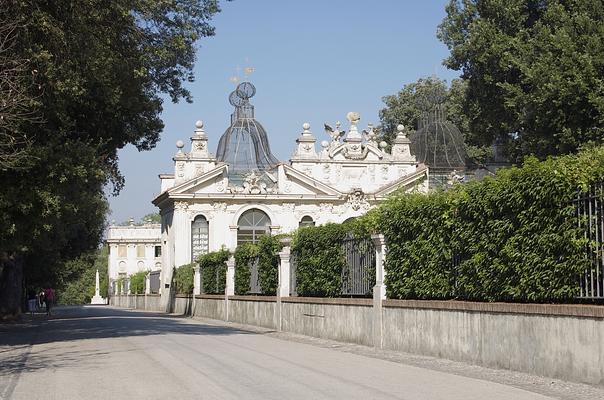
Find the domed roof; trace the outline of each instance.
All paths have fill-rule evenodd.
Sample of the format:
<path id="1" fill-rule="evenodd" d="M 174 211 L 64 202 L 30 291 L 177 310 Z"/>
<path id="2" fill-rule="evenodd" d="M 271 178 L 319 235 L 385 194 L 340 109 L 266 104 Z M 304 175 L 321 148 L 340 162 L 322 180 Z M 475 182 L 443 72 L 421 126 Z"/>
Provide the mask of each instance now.
<path id="1" fill-rule="evenodd" d="M 254 171 L 266 170 L 279 163 L 275 156 L 271 153 L 267 133 L 260 123 L 254 119 L 254 108 L 248 100 L 256 93 L 255 87 L 249 82 L 243 82 L 229 95 L 229 101 L 235 108 L 231 118 L 231 124 L 226 130 L 220 139 L 216 155 L 218 160 L 229 164 L 229 174 L 242 174 Z"/>
<path id="2" fill-rule="evenodd" d="M 432 168 L 439 169 L 461 169 L 465 168 L 466 160 L 466 152 L 463 136 L 457 127 L 452 123 L 446 120 L 444 110 L 442 105 L 437 105 L 431 112 L 425 113 L 420 122 L 419 129 L 411 136 L 411 149 L 415 156 L 418 162 L 423 163 Z"/>

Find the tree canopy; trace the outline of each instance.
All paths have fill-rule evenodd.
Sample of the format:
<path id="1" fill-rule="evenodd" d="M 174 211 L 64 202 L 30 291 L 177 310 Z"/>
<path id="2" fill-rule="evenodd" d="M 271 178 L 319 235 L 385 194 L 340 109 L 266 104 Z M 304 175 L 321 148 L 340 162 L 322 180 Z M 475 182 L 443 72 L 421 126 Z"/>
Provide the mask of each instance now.
<path id="1" fill-rule="evenodd" d="M 129 143 L 141 150 L 148 150 L 156 145 L 163 127 L 161 119 L 162 95 L 167 95 L 173 102 L 192 100 L 184 84 L 193 79 L 196 44 L 200 38 L 215 34 L 209 20 L 220 10 L 216 0 L 117 0 L 109 2 L 98 0 L 66 1 L 0 0 L 0 25 L 10 23 L 10 45 L 2 56 L 19 63 L 21 70 L 12 75 L 27 101 L 22 108 L 12 109 L 36 117 L 22 119 L 11 125 L 0 125 L 0 134 L 16 138 L 27 138 L 27 156 L 17 165 L 6 165 L 0 171 L 0 253 L 25 256 L 26 280 L 53 282 L 57 280 L 56 267 L 67 261 L 97 248 L 104 228 L 107 206 L 103 188 L 110 182 L 117 193 L 125 183 L 119 172 L 117 151 Z M 6 77 L 4 64 L 0 58 L 0 77 Z"/>
<path id="2" fill-rule="evenodd" d="M 474 144 L 487 144 L 500 136 L 511 139 L 510 152 L 513 159 L 517 160 L 530 153 L 542 158 L 550 154 L 562 154 L 574 152 L 584 143 L 599 142 L 604 138 L 604 16 L 604 2 L 599 0 L 452 0 L 446 8 L 447 15 L 438 29 L 438 36 L 452 51 L 444 63 L 447 67 L 461 71 L 467 87 L 463 108 L 469 119 L 469 126 Z"/>

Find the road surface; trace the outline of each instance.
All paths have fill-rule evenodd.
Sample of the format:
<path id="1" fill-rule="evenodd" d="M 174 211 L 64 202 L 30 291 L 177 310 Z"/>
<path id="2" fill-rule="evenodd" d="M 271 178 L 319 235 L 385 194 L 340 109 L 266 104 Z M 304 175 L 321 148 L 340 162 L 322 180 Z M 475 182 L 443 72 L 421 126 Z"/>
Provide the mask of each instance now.
<path id="1" fill-rule="evenodd" d="M 153 313 L 94 306 L 83 307 L 57 308 L 56 315 L 48 319 L 41 315 L 21 323 L 0 325 L 0 399 L 230 399 L 415 399 L 441 399 L 536 400 L 550 397 L 502 384 L 448 373 L 279 338 L 273 335 L 237 329 L 223 324 Z"/>

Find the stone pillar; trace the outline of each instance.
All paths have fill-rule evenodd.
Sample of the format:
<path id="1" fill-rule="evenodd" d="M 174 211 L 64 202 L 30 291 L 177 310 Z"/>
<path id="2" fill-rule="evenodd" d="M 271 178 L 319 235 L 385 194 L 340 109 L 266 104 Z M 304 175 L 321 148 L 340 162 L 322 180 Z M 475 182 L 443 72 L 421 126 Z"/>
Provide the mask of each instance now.
<path id="1" fill-rule="evenodd" d="M 150 282 L 150 272 L 148 272 L 145 276 L 145 293 L 146 295 L 151 293 Z"/>
<path id="2" fill-rule="evenodd" d="M 291 242 L 291 238 L 285 237 L 280 240 L 280 242 L 283 246 L 282 250 L 278 253 L 279 257 L 278 277 L 277 298 L 277 302 L 275 310 L 276 325 L 278 331 L 282 331 L 282 297 L 290 297 L 290 258 L 291 250 L 290 246 Z"/>
<path id="3" fill-rule="evenodd" d="M 194 270 L 194 282 L 193 294 L 196 295 L 200 295 L 201 293 L 201 275 L 200 266 L 198 265 L 193 268 Z"/>
<path id="4" fill-rule="evenodd" d="M 128 278 L 125 280 L 125 284 L 127 288 L 127 295 L 131 295 L 130 280 L 130 278 Z"/>
<path id="5" fill-rule="evenodd" d="M 227 267 L 226 280 L 225 291 L 225 295 L 230 296 L 234 295 L 235 281 L 235 260 L 232 254 L 226 262 L 225 262 Z"/>
<path id="6" fill-rule="evenodd" d="M 235 260 L 232 254 L 225 263 L 227 267 L 226 275 L 225 294 L 225 320 L 229 322 L 229 296 L 234 296 L 235 278 Z"/>
<path id="7" fill-rule="evenodd" d="M 382 301 L 386 299 L 386 287 L 384 283 L 385 272 L 384 269 L 384 264 L 386 249 L 386 242 L 383 234 L 374 234 L 371 237 L 375 245 L 376 251 L 376 283 L 373 289 L 373 304 L 374 316 L 373 320 L 374 340 L 374 346 L 377 348 L 382 348 L 383 344 L 383 324 Z"/>
<path id="8" fill-rule="evenodd" d="M 290 258 L 291 250 L 290 246 L 291 242 L 291 238 L 287 237 L 280 240 L 280 241 L 283 246 L 282 250 L 279 254 L 278 284 L 277 296 L 282 297 L 290 297 Z"/>

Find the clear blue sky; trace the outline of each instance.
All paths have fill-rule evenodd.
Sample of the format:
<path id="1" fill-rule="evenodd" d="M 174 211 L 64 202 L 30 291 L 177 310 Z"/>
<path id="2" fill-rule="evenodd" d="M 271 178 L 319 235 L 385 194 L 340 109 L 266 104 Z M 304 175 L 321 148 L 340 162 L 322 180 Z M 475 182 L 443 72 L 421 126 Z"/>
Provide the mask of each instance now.
<path id="1" fill-rule="evenodd" d="M 435 75 L 450 82 L 458 73 L 442 67 L 442 61 L 448 54 L 448 50 L 436 37 L 436 28 L 444 17 L 446 0 L 375 0 L 371 1 L 345 0 L 236 0 L 222 3 L 222 12 L 213 19 L 216 36 L 200 40 L 195 70 L 196 82 L 187 85 L 194 97 L 193 104 L 165 102 L 162 116 L 165 126 L 160 143 L 153 151 L 139 152 L 131 145 L 119 151 L 120 168 L 126 179 L 125 187 L 118 197 L 109 197 L 111 212 L 108 219 L 120 222 L 132 217 L 138 220 L 145 214 L 158 211 L 150 202 L 159 192 L 160 182 L 157 174 L 174 172 L 172 158 L 176 151 L 175 142 L 181 138 L 188 150 L 195 121 L 202 118 L 209 138 L 211 151 L 215 152 L 220 137 L 228 126 L 232 108 L 228 102 L 228 96 L 235 86 L 228 79 L 236 73 L 236 67 L 252 66 L 257 70 L 250 78 L 258 90 L 253 100 L 257 118 L 267 130 L 273 153 L 282 161 L 290 158 L 303 123 L 308 121 L 319 142 L 328 138 L 323 132 L 323 123 L 345 122 L 346 112 L 356 111 L 361 114 L 360 127 L 370 122 L 378 125 L 383 96 L 396 93 L 404 85 L 425 76 Z"/>

